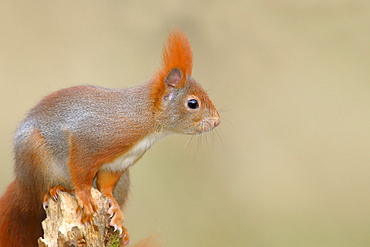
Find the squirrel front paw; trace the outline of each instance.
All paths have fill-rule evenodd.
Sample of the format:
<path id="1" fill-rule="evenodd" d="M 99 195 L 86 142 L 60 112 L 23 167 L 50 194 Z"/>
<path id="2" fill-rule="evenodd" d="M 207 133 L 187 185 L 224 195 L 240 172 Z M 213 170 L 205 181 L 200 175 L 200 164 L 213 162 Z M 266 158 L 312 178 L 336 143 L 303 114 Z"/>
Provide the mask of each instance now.
<path id="1" fill-rule="evenodd" d="M 78 194 L 77 192 L 77 200 L 78 206 L 76 212 L 78 213 L 82 213 L 81 222 L 82 224 L 87 223 L 92 221 L 94 212 L 96 212 L 98 208 L 94 200 L 91 195 L 91 193 L 84 193 L 79 192 Z"/>
<path id="2" fill-rule="evenodd" d="M 120 236 L 120 241 L 121 245 L 125 246 L 131 243 L 129 236 L 129 233 L 128 233 L 126 228 L 122 225 L 122 234 Z"/>
<path id="3" fill-rule="evenodd" d="M 123 226 L 124 216 L 121 210 L 118 206 L 113 204 L 109 209 L 107 212 L 110 216 L 111 217 L 110 226 L 114 227 L 114 231 L 119 231 L 121 244 L 124 245 L 124 246 L 129 244 L 130 243 L 129 234 L 127 231 L 127 229 Z"/>

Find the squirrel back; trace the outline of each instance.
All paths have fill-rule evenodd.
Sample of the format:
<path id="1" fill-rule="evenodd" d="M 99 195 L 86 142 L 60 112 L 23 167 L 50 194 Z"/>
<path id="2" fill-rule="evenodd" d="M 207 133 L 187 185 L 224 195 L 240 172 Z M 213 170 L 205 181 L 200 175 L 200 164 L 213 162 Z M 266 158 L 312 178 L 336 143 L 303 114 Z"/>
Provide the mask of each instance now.
<path id="1" fill-rule="evenodd" d="M 82 209 L 82 221 L 88 221 L 95 210 L 89 189 L 95 182 L 100 191 L 109 197 L 117 208 L 111 224 L 120 229 L 123 216 L 119 209 L 126 203 L 129 186 L 129 177 L 128 168 L 141 158 L 145 151 L 151 147 L 155 141 L 169 134 L 178 133 L 192 135 L 210 131 L 220 124 L 220 119 L 217 111 L 207 94 L 191 76 L 192 68 L 192 53 L 189 41 L 179 29 L 170 34 L 167 44 L 164 48 L 162 65 L 149 81 L 135 87 L 120 89 L 110 89 L 92 86 L 80 86 L 63 89 L 46 96 L 32 109 L 21 123 L 14 138 L 15 168 L 15 179 L 0 200 L 0 246 L 37 246 L 37 238 L 42 235 L 41 222 L 45 215 L 42 205 L 44 195 L 48 193 L 51 187 L 61 185 L 68 190 L 75 190 L 78 202 Z"/>

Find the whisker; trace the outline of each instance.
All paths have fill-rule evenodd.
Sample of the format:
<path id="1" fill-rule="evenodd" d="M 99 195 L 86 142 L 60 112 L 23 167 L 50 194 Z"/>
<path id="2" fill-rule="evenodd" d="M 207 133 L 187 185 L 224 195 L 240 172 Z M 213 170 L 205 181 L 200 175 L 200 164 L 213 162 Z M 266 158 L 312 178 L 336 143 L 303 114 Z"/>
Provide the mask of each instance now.
<path id="1" fill-rule="evenodd" d="M 214 136 L 215 130 L 216 129 L 213 129 L 210 134 L 210 137 L 208 137 L 208 141 L 210 139 L 211 140 L 213 151 L 215 148 L 215 144 L 213 136 Z M 209 144 L 209 141 L 208 142 Z"/>
<path id="2" fill-rule="evenodd" d="M 214 89 L 214 84 L 212 84 L 208 86 L 205 91 L 206 91 L 208 95 L 211 95 Z"/>
<path id="3" fill-rule="evenodd" d="M 215 132 L 218 137 L 218 139 L 219 139 L 222 146 L 223 150 L 227 150 L 225 148 L 225 144 L 224 140 L 221 135 L 220 132 L 222 133 L 222 131 L 218 129 L 215 129 Z"/>
<path id="4" fill-rule="evenodd" d="M 223 142 L 223 139 L 221 137 L 218 129 L 214 129 L 214 131 L 218 137 L 221 142 Z"/>
<path id="5" fill-rule="evenodd" d="M 195 158 L 198 154 L 199 146 L 200 146 L 199 143 L 199 135 L 197 135 L 197 147 L 194 154 L 194 160 Z"/>
<path id="6" fill-rule="evenodd" d="M 207 138 L 206 140 L 207 136 L 206 134 L 202 134 L 202 146 L 206 146 L 207 144 Z"/>
<path id="7" fill-rule="evenodd" d="M 190 136 L 184 146 L 184 148 L 188 148 L 188 147 L 194 136 L 194 134 L 190 135 Z"/>
<path id="8" fill-rule="evenodd" d="M 197 134 L 197 131 L 194 131 L 193 134 L 190 135 L 190 137 L 186 143 L 184 147 L 184 148 L 188 148 L 188 146 L 189 146 L 191 141 L 193 140 L 194 136 L 198 135 Z"/>
<path id="9" fill-rule="evenodd" d="M 201 133 L 198 138 L 198 142 L 197 145 L 198 143 L 198 148 L 201 146 L 203 146 L 203 133 Z"/>
<path id="10" fill-rule="evenodd" d="M 232 128 L 235 133 L 236 131 L 235 126 L 232 124 L 234 123 L 226 119 L 222 119 L 222 121 L 228 123 Z"/>

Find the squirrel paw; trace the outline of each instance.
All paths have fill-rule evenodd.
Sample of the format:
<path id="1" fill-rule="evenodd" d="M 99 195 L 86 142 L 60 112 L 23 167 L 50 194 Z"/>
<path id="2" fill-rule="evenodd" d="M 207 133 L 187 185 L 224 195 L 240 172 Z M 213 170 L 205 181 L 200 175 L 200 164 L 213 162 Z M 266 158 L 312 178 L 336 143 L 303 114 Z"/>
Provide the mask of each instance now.
<path id="1" fill-rule="evenodd" d="M 77 196 L 77 200 L 78 206 L 76 212 L 78 213 L 82 212 L 81 222 L 84 224 L 92 221 L 94 212 L 96 212 L 98 208 L 92 197 L 90 196 L 81 197 L 81 193 L 80 196 Z"/>
<path id="2" fill-rule="evenodd" d="M 118 225 L 113 225 L 111 221 L 110 225 L 114 227 L 114 231 L 119 231 L 119 236 L 121 245 L 125 246 L 131 243 L 129 236 L 130 236 L 126 228 L 122 225 L 120 226 L 122 227 L 116 226 Z"/>
<path id="3" fill-rule="evenodd" d="M 125 246 L 126 245 L 130 244 L 129 233 L 128 233 L 126 228 L 123 226 L 124 216 L 120 208 L 114 205 L 112 205 L 107 212 L 110 216 L 111 217 L 110 226 L 114 227 L 114 231 L 119 231 L 121 244 Z"/>
<path id="4" fill-rule="evenodd" d="M 78 213 L 82 212 L 81 221 L 81 223 L 85 224 L 86 223 L 92 222 L 93 218 L 93 215 L 96 210 L 97 212 L 97 205 L 96 207 L 95 203 L 91 203 L 87 205 L 80 206 L 80 202 L 79 205 L 77 208 L 76 212 Z"/>
<path id="5" fill-rule="evenodd" d="M 124 246 L 125 246 L 131 243 L 129 236 L 129 233 L 128 233 L 126 228 L 123 226 L 122 225 L 123 231 L 121 236 L 120 234 L 120 244 Z"/>
<path id="6" fill-rule="evenodd" d="M 64 192 L 71 193 L 74 191 L 72 190 L 68 190 L 61 185 L 56 185 L 58 186 L 51 187 L 48 192 L 49 193 L 45 193 L 43 201 L 43 207 L 45 211 L 48 206 L 48 202 L 49 198 L 51 198 L 55 201 L 57 201 L 59 192 Z"/>
<path id="7" fill-rule="evenodd" d="M 129 233 L 128 233 L 126 228 L 122 225 L 120 226 L 122 227 L 118 227 L 118 229 L 117 228 L 117 226 L 114 226 L 116 232 L 116 230 L 117 230 L 121 231 L 120 232 L 120 237 L 119 235 L 120 241 L 121 246 L 125 246 L 131 243 L 129 236 L 130 236 Z"/>
<path id="8" fill-rule="evenodd" d="M 111 206 L 107 212 L 110 216 L 111 217 L 110 226 L 113 226 L 115 229 L 115 231 L 118 230 L 120 231 L 120 235 L 121 237 L 123 233 L 123 229 L 121 227 L 121 226 L 124 228 L 122 225 L 123 225 L 124 217 L 122 212 L 119 207 L 113 206 Z"/>

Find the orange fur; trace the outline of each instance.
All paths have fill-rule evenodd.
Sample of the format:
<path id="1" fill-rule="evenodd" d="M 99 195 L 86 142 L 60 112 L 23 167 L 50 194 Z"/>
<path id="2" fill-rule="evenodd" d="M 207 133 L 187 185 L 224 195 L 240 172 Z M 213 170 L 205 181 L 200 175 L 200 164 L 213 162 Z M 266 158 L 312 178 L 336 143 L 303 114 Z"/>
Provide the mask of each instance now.
<path id="1" fill-rule="evenodd" d="M 179 87 L 182 87 L 185 83 L 187 77 L 191 76 L 192 70 L 192 51 L 191 46 L 189 41 L 183 32 L 179 29 L 175 29 L 175 30 L 171 32 L 168 38 L 167 43 L 164 47 L 162 58 L 162 64 L 160 68 L 154 76 L 154 82 L 152 86 L 151 98 L 155 104 L 156 109 L 160 108 L 161 98 L 164 94 L 166 90 L 166 86 L 164 80 L 167 75 L 171 69 L 176 68 L 180 69 L 183 75 L 182 81 Z"/>
<path id="2" fill-rule="evenodd" d="M 14 247 L 18 246 L 27 247 L 34 247 L 37 242 L 37 238 L 42 236 L 41 220 L 45 217 L 43 210 L 36 204 L 28 202 L 33 200 L 32 196 L 34 195 L 30 188 L 29 193 L 24 193 L 27 189 L 22 185 L 22 181 L 14 180 L 8 187 L 5 193 L 0 200 L 1 213 L 0 216 L 0 231 L 2 235 L 0 237 L 0 247 Z"/>

